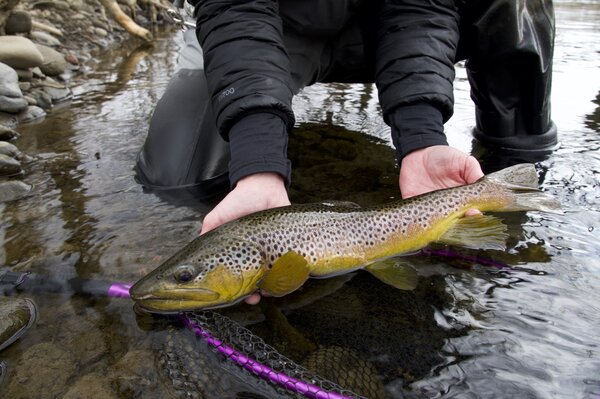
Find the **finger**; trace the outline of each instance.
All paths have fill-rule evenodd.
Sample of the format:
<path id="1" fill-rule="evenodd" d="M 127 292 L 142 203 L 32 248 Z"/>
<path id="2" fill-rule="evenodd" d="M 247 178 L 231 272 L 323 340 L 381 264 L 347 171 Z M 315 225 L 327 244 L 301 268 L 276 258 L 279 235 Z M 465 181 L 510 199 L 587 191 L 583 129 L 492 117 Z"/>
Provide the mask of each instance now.
<path id="1" fill-rule="evenodd" d="M 466 210 L 465 215 L 466 217 L 479 215 L 482 213 L 477 209 L 473 208 Z"/>
<path id="2" fill-rule="evenodd" d="M 250 305 L 255 305 L 259 303 L 261 298 L 261 296 L 257 293 L 253 293 L 255 294 L 252 294 L 248 297 L 245 300 L 246 303 Z"/>

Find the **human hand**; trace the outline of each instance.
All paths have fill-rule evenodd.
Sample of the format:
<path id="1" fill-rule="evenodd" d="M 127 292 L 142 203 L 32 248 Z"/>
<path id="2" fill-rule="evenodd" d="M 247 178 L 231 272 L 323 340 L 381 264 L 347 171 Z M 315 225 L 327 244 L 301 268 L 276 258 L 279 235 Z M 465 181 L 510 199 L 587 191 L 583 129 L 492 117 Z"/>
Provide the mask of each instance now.
<path id="1" fill-rule="evenodd" d="M 243 178 L 238 181 L 235 187 L 214 209 L 205 216 L 200 233 L 203 234 L 225 223 L 254 212 L 281 206 L 291 205 L 285 187 L 284 179 L 278 173 L 257 173 Z M 245 299 L 248 304 L 257 304 L 260 300 L 260 295 L 256 293 Z"/>
<path id="2" fill-rule="evenodd" d="M 473 183 L 484 176 L 479 162 L 472 156 L 452 147 L 438 145 L 415 150 L 404 157 L 401 164 L 399 182 L 402 197 L 407 198 L 436 190 Z M 465 214 L 468 216 L 480 213 L 478 210 L 472 209 Z"/>

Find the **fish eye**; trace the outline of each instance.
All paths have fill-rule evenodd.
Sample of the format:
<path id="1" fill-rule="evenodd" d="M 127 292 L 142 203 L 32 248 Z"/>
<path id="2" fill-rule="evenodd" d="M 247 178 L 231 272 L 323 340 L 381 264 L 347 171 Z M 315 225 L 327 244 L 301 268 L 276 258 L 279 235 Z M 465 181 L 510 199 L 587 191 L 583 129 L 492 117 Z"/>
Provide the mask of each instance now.
<path id="1" fill-rule="evenodd" d="M 188 282 L 192 280 L 194 276 L 193 274 L 193 270 L 188 266 L 183 266 L 174 272 L 174 277 L 176 281 L 180 283 L 184 283 Z"/>

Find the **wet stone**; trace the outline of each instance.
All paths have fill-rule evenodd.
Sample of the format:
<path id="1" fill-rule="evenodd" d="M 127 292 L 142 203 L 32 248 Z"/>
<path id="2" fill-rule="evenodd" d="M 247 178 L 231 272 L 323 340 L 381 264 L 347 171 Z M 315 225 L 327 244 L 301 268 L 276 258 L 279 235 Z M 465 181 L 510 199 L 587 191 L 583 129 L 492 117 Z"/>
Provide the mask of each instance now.
<path id="1" fill-rule="evenodd" d="M 14 145 L 5 141 L 0 141 L 0 154 L 1 154 L 14 158 L 18 157 L 21 153 L 18 148 Z"/>
<path id="2" fill-rule="evenodd" d="M 40 88 L 32 89 L 29 95 L 36 101 L 36 105 L 43 109 L 48 110 L 52 108 L 53 104 L 52 97 L 44 90 Z"/>
<path id="3" fill-rule="evenodd" d="M 22 95 L 21 89 L 19 87 L 19 77 L 17 72 L 11 67 L 1 62 L 0 63 L 0 96 L 15 97 L 21 97 Z"/>
<path id="4" fill-rule="evenodd" d="M 68 383 L 75 375 L 77 371 L 76 354 L 49 342 L 35 345 L 24 351 L 18 362 L 13 368 L 11 363 L 11 374 L 6 391 L 6 397 L 13 399 L 28 399 L 32 398 L 45 399 L 61 397 Z"/>
<path id="5" fill-rule="evenodd" d="M 21 163 L 17 160 L 9 156 L 0 153 L 0 176 L 8 177 L 9 176 L 14 176 L 22 173 Z"/>
<path id="6" fill-rule="evenodd" d="M 4 181 L 0 182 L 0 202 L 8 202 L 20 199 L 25 197 L 31 193 L 33 186 L 18 180 L 12 180 L 8 181 Z"/>
<path id="7" fill-rule="evenodd" d="M 4 297 L 0 296 L 0 351 L 10 345 L 20 337 L 34 324 L 37 317 L 37 312 L 36 307 L 33 301 L 27 298 L 9 297 Z"/>
<path id="8" fill-rule="evenodd" d="M 39 31 L 35 31 L 30 33 L 30 38 L 36 42 L 36 43 L 48 46 L 60 46 L 61 44 L 60 40 L 59 40 L 53 36 L 51 34 Z"/>
<path id="9" fill-rule="evenodd" d="M 31 31 L 32 27 L 32 17 L 28 12 L 20 10 L 12 11 L 5 21 L 5 25 L 4 30 L 7 35 L 11 35 L 21 33 L 27 33 Z"/>
<path id="10" fill-rule="evenodd" d="M 25 110 L 18 114 L 18 119 L 20 123 L 24 123 L 33 122 L 45 118 L 46 112 L 40 106 L 29 105 Z"/>
<path id="11" fill-rule="evenodd" d="M 50 76 L 56 76 L 61 74 L 65 71 L 67 67 L 67 63 L 63 55 L 59 52 L 50 47 L 44 45 L 38 44 L 37 47 L 44 59 L 43 63 L 39 65 L 40 69 L 45 75 Z"/>
<path id="12" fill-rule="evenodd" d="M 132 350 L 125 355 L 114 367 L 114 371 L 110 376 L 112 383 L 120 397 L 142 397 L 146 398 L 153 397 L 161 397 L 157 383 L 158 377 L 155 362 L 154 353 L 149 350 Z M 155 396 L 149 395 L 153 392 Z"/>
<path id="13" fill-rule="evenodd" d="M 22 97 L 14 97 L 0 96 L 0 111 L 11 113 L 18 113 L 26 109 L 28 105 L 27 100 Z"/>
<path id="14" fill-rule="evenodd" d="M 12 129 L 1 124 L 0 125 L 0 141 L 5 141 L 12 140 L 19 137 L 19 133 Z"/>
<path id="15" fill-rule="evenodd" d="M 115 392 L 111 387 L 110 380 L 100 373 L 90 373 L 77 380 L 62 398 L 65 399 L 83 399 L 87 398 L 104 399 L 108 399 L 119 398 Z"/>

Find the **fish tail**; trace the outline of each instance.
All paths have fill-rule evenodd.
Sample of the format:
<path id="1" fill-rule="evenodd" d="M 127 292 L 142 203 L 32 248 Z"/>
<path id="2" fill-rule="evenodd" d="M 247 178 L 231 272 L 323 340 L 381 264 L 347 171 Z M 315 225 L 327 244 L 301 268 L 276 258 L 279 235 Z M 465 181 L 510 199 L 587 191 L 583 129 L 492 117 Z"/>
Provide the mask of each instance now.
<path id="1" fill-rule="evenodd" d="M 540 211 L 554 213 L 561 213 L 561 207 L 559 202 L 553 197 L 539 189 L 539 182 L 537 172 L 533 164 L 524 163 L 515 165 L 487 175 L 482 179 L 500 186 L 508 192 L 508 196 L 510 200 L 504 211 Z"/>

